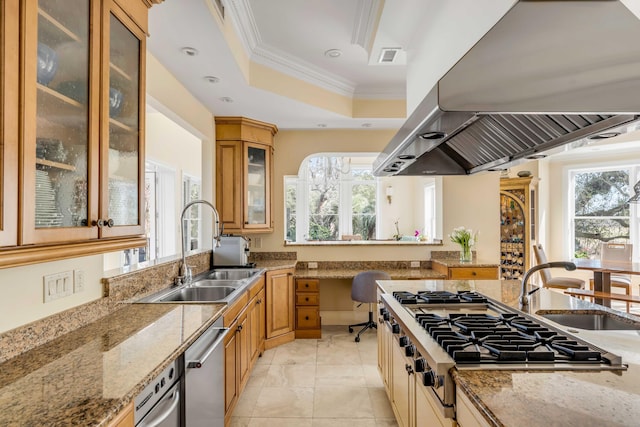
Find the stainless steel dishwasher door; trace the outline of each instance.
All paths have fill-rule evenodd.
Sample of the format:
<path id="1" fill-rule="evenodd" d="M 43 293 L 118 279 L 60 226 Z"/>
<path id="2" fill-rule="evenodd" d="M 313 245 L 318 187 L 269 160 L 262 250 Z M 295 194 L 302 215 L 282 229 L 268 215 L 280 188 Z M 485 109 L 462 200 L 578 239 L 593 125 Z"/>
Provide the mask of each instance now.
<path id="1" fill-rule="evenodd" d="M 185 352 L 185 422 L 187 427 L 224 427 L 224 404 L 225 400 L 224 365 L 224 338 L 229 330 L 222 327 L 222 319 L 218 320 L 193 343 Z"/>

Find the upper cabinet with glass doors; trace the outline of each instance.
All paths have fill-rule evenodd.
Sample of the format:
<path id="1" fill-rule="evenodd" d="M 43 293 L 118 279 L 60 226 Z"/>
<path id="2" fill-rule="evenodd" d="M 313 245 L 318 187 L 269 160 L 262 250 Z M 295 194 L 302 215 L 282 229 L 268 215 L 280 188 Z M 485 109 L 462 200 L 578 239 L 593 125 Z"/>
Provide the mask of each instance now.
<path id="1" fill-rule="evenodd" d="M 241 117 L 216 117 L 216 204 L 225 233 L 236 233 L 269 232 L 273 231 L 273 221 L 271 215 L 272 169 L 273 138 L 277 131 L 277 126 Z"/>
<path id="2" fill-rule="evenodd" d="M 3 187 L 3 208 L 20 205 L 21 222 L 13 226 L 18 238 L 4 240 L 4 224 L 12 219 L 3 215 L 0 236 L 2 246 L 18 245 L 13 249 L 0 251 L 0 267 L 83 254 L 96 253 L 144 245 L 143 203 L 144 89 L 147 14 L 149 7 L 160 0 L 9 0 L 2 2 L 2 54 L 3 80 L 12 75 L 21 77 L 19 101 L 11 111 L 6 110 L 14 94 L 5 91 L 6 81 L 2 84 L 2 123 L 18 124 L 17 115 L 21 114 L 21 159 L 12 161 L 15 168 L 22 162 L 20 197 Z M 12 144 L 3 144 L 3 150 L 10 150 L 9 156 L 1 157 L 4 163 L 11 160 L 14 148 Z M 20 248 L 30 244 L 29 260 L 21 260 Z M 18 54 L 18 39 L 21 63 L 12 64 L 14 49 Z M 15 36 L 11 35 L 12 27 L 6 23 L 21 26 Z M 1 172 L 11 174 L 14 170 L 3 164 Z M 4 254 L 13 261 L 5 263 Z M 16 119 L 11 118 L 11 112 L 15 112 Z"/>

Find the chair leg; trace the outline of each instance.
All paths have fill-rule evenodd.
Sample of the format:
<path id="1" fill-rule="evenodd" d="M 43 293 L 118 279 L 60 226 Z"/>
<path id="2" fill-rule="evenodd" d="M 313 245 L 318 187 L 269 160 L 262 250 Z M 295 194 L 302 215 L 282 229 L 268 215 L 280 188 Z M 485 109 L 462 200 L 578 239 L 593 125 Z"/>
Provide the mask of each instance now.
<path id="1" fill-rule="evenodd" d="M 361 334 L 368 329 L 377 329 L 377 324 L 373 319 L 373 312 L 369 310 L 369 317 L 368 321 L 361 324 L 359 325 L 364 325 L 362 329 L 358 332 L 355 338 L 355 342 L 359 342 L 360 340 L 360 334 Z M 350 330 L 351 332 L 351 328 L 350 326 Z"/>

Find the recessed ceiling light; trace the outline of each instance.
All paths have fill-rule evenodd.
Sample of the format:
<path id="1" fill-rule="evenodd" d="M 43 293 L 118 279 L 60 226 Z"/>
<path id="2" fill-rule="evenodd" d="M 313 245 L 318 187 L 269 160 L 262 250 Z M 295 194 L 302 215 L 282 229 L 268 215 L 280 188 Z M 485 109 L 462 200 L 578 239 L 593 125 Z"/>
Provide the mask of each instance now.
<path id="1" fill-rule="evenodd" d="M 547 156 L 544 154 L 531 154 L 533 155 L 526 156 L 525 159 L 532 160 L 537 160 L 545 158 Z"/>
<path id="2" fill-rule="evenodd" d="M 188 56 L 197 56 L 199 52 L 198 50 L 192 47 L 184 47 L 181 49 L 182 53 L 183 53 Z"/>
<path id="3" fill-rule="evenodd" d="M 363 123 L 361 126 L 364 128 L 371 128 L 373 126 L 372 123 Z"/>
<path id="4" fill-rule="evenodd" d="M 596 140 L 612 138 L 617 136 L 620 135 L 620 132 L 612 131 L 608 132 L 606 132 L 595 135 L 589 136 L 588 139 L 592 140 Z"/>
<path id="5" fill-rule="evenodd" d="M 219 82 L 221 80 L 217 77 L 213 76 L 205 76 L 204 79 L 208 82 L 214 84 Z"/>
<path id="6" fill-rule="evenodd" d="M 324 128 L 328 127 L 327 126 L 326 124 L 322 123 L 321 123 L 317 125 L 317 127 Z"/>
<path id="7" fill-rule="evenodd" d="M 230 97 L 220 97 L 219 100 L 226 103 L 231 103 L 235 101 Z"/>
<path id="8" fill-rule="evenodd" d="M 326 51 L 325 50 L 324 55 L 330 58 L 336 58 L 342 55 L 342 54 L 341 50 L 337 49 L 330 49 Z"/>

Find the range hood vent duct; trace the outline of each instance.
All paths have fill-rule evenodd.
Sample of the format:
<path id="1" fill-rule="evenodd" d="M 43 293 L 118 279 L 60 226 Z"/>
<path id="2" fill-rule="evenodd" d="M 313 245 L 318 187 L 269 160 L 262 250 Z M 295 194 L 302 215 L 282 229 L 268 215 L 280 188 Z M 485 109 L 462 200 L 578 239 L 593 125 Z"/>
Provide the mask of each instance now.
<path id="1" fill-rule="evenodd" d="M 604 134 L 623 133 L 637 129 L 640 118 L 640 42 L 640 20 L 618 0 L 520 0 L 501 19 L 436 85 L 414 111 L 375 162 L 374 174 L 379 176 L 394 175 L 463 175 L 489 170 L 499 170 L 570 143 Z"/>

